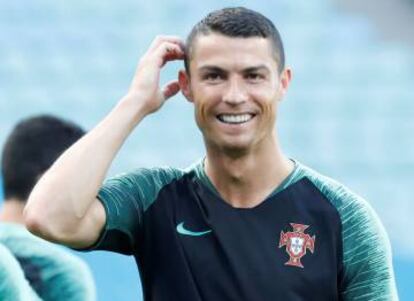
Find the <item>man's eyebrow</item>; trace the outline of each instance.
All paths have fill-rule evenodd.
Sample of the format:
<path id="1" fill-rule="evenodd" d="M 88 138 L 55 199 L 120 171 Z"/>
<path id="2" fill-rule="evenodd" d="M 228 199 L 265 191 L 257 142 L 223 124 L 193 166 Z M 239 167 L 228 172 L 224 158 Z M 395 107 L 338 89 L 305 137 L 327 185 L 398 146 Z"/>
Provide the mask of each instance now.
<path id="1" fill-rule="evenodd" d="M 258 66 L 254 66 L 243 69 L 243 72 L 248 73 L 253 72 L 264 71 L 268 72 L 271 70 L 265 65 L 256 65 Z"/>
<path id="2" fill-rule="evenodd" d="M 260 65 L 254 66 L 253 66 L 242 69 L 242 72 L 245 73 L 256 72 L 263 71 L 270 72 L 270 71 L 269 67 L 263 64 Z M 200 73 L 201 72 L 216 72 L 221 73 L 226 72 L 226 70 L 214 65 L 206 65 L 199 68 Z"/>
<path id="3" fill-rule="evenodd" d="M 217 66 L 211 65 L 206 65 L 201 67 L 200 66 L 199 71 L 204 72 L 217 72 L 221 73 L 226 71 L 225 70 Z"/>

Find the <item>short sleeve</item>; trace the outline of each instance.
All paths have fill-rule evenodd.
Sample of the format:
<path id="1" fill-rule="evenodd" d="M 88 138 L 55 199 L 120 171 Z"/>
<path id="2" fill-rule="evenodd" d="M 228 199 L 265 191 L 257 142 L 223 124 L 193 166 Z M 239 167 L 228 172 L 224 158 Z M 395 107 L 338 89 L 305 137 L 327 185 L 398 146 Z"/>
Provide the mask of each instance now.
<path id="1" fill-rule="evenodd" d="M 391 246 L 386 232 L 379 218 L 368 202 L 359 196 L 352 192 L 345 186 L 329 178 L 321 175 L 306 167 L 300 166 L 299 176 L 306 176 L 312 181 L 338 211 L 341 220 L 342 232 L 342 261 L 343 271 L 339 283 L 339 292 L 341 300 L 348 301 L 354 300 L 367 301 L 393 301 L 398 300 L 395 278 L 392 263 Z"/>
<path id="2" fill-rule="evenodd" d="M 382 224 L 373 209 L 363 200 L 356 200 L 349 204 L 343 215 L 343 240 L 344 256 L 343 260 L 344 268 L 344 279 L 341 294 L 344 300 L 364 300 L 393 301 L 398 299 L 395 280 L 392 263 L 391 247 L 388 237 Z"/>
<path id="3" fill-rule="evenodd" d="M 104 229 L 96 244 L 88 249 L 112 251 L 128 255 L 131 255 L 135 251 L 139 234 L 142 226 L 143 216 L 148 207 L 155 201 L 159 192 L 163 187 L 182 175 L 182 171 L 177 169 L 169 168 L 160 168 L 144 169 L 142 168 L 129 173 L 125 173 L 109 179 L 104 184 L 97 196 L 104 206 L 107 218 Z"/>

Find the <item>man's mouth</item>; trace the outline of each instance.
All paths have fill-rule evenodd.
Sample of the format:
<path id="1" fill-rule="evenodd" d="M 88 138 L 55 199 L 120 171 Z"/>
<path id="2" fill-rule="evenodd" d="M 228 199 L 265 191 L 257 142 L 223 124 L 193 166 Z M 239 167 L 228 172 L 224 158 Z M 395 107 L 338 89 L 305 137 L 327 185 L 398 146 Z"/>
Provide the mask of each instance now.
<path id="1" fill-rule="evenodd" d="M 251 120 L 255 116 L 254 114 L 246 113 L 244 114 L 221 114 L 217 115 L 217 117 L 221 122 L 229 124 L 240 124 L 245 123 Z"/>

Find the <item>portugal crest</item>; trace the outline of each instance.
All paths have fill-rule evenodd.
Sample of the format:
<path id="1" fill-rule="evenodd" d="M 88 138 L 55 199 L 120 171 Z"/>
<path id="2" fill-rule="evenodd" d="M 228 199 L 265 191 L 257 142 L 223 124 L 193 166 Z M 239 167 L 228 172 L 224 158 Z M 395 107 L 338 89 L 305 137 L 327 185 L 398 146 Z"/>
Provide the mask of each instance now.
<path id="1" fill-rule="evenodd" d="M 285 265 L 295 266 L 297 267 L 304 268 L 300 260 L 306 254 L 307 248 L 312 254 L 314 251 L 315 235 L 311 237 L 309 234 L 305 234 L 304 231 L 310 226 L 306 225 L 293 223 L 290 223 L 293 229 L 293 232 L 285 232 L 281 231 L 279 244 L 279 248 L 286 246 L 286 251 L 290 257 L 289 261 L 286 262 Z"/>

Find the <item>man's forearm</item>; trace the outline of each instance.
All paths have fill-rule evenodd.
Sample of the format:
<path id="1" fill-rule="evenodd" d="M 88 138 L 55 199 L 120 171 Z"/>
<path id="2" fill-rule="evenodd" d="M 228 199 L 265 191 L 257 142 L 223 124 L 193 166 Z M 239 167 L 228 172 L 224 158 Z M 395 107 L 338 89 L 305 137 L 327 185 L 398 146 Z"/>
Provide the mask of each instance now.
<path id="1" fill-rule="evenodd" d="M 103 121 L 65 152 L 44 175 L 39 181 L 33 190 L 25 210 L 28 216 L 25 218 L 30 220 L 30 213 L 35 212 L 36 219 L 47 220 L 47 227 L 57 232 L 64 232 L 74 228 L 85 215 L 94 200 L 114 157 L 130 133 L 146 114 L 137 101 L 130 96 L 126 96 L 119 103 L 108 115 Z"/>

